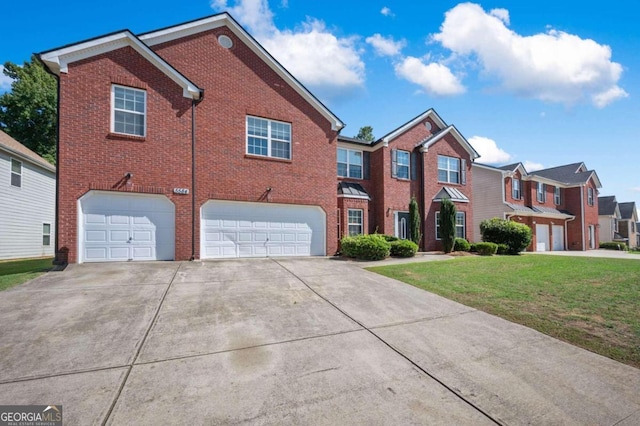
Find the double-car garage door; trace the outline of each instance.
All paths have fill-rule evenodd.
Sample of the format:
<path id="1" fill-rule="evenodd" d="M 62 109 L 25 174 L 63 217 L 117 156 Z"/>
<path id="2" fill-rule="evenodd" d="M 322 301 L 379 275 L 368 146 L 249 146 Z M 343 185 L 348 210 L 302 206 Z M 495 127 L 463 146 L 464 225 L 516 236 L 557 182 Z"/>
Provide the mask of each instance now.
<path id="1" fill-rule="evenodd" d="M 324 255 L 326 218 L 323 210 L 314 206 L 304 206 L 211 200 L 201 207 L 200 254 L 201 259 L 241 257 L 296 256 Z M 81 262 L 133 261 L 140 260 L 171 260 L 175 258 L 175 206 L 166 196 L 98 191 L 91 191 L 80 199 L 79 254 Z"/>

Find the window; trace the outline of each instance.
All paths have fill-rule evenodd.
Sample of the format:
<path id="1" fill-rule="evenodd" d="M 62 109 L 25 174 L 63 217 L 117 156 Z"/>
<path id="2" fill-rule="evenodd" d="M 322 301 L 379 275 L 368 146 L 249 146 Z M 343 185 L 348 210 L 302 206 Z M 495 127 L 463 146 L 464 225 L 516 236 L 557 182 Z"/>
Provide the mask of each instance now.
<path id="1" fill-rule="evenodd" d="M 456 238 L 465 238 L 466 232 L 466 223 L 465 212 L 456 212 Z M 438 210 L 436 213 L 436 240 L 441 240 L 440 229 L 440 213 Z"/>
<path id="2" fill-rule="evenodd" d="M 460 183 L 460 164 L 459 159 L 445 156 L 438 155 L 438 181 L 442 182 L 455 183 Z"/>
<path id="3" fill-rule="evenodd" d="M 520 183 L 521 183 L 519 179 L 513 178 L 512 181 L 512 198 L 518 200 L 519 200 L 521 196 L 520 187 Z"/>
<path id="4" fill-rule="evenodd" d="M 594 193 L 593 188 L 589 187 L 587 190 L 588 194 L 588 204 L 589 206 L 593 206 L 594 204 Z"/>
<path id="5" fill-rule="evenodd" d="M 145 136 L 146 120 L 146 91 L 116 85 L 112 85 L 112 132 L 137 136 Z"/>
<path id="6" fill-rule="evenodd" d="M 51 225 L 47 223 L 43 223 L 43 246 L 50 246 L 51 242 Z"/>
<path id="7" fill-rule="evenodd" d="M 363 173 L 363 155 L 362 151 L 358 151 L 342 148 L 338 148 L 338 171 L 338 176 L 362 179 Z"/>
<path id="8" fill-rule="evenodd" d="M 291 159 L 291 124 L 280 122 L 247 116 L 247 154 L 286 159 Z"/>
<path id="9" fill-rule="evenodd" d="M 11 185 L 17 187 L 21 187 L 22 169 L 22 162 L 19 161 L 14 159 L 11 159 L 11 174 L 10 179 Z"/>
<path id="10" fill-rule="evenodd" d="M 409 179 L 410 175 L 410 152 L 398 150 L 392 150 L 392 176 L 401 179 Z"/>
<path id="11" fill-rule="evenodd" d="M 556 205 L 560 205 L 561 203 L 561 188 L 557 186 L 555 187 L 554 188 L 554 202 Z"/>
<path id="12" fill-rule="evenodd" d="M 355 209 L 348 209 L 348 231 L 350 236 L 362 234 L 363 228 L 363 210 Z"/>
<path id="13" fill-rule="evenodd" d="M 614 217 L 613 220 L 614 233 L 615 232 L 619 232 L 618 219 Z"/>
<path id="14" fill-rule="evenodd" d="M 546 200 L 546 187 L 545 183 L 537 182 L 537 201 L 543 204 Z"/>

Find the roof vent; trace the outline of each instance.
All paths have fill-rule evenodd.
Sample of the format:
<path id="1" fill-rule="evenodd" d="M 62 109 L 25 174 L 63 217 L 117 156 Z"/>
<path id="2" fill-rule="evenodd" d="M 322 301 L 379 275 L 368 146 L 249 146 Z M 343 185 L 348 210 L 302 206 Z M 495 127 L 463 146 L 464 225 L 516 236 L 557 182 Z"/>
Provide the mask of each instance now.
<path id="1" fill-rule="evenodd" d="M 231 38 L 226 35 L 220 35 L 217 40 L 220 45 L 221 46 L 226 49 L 228 49 L 232 47 L 233 46 L 233 42 Z"/>
<path id="2" fill-rule="evenodd" d="M 432 126 L 430 122 L 428 121 L 426 121 L 425 124 L 426 129 L 429 131 L 433 130 L 432 129 Z"/>

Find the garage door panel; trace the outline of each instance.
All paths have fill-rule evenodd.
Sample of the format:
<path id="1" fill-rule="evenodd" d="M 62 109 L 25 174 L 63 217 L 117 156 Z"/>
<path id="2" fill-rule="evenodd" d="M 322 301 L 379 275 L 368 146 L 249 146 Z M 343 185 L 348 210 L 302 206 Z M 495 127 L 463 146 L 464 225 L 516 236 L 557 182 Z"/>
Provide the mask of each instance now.
<path id="1" fill-rule="evenodd" d="M 140 194 L 127 194 L 97 191 L 91 191 L 80 200 L 82 219 L 82 239 L 79 243 L 83 261 L 95 262 L 100 261 L 160 260 L 170 260 L 174 259 L 175 235 L 175 209 L 173 203 L 163 196 Z"/>
<path id="2" fill-rule="evenodd" d="M 300 256 L 324 255 L 326 219 L 324 213 L 320 208 L 312 206 L 284 205 L 261 203 L 218 201 L 210 201 L 201 208 L 201 258 L 230 257 Z M 222 240 L 214 236 L 220 233 L 224 233 Z M 229 245 L 233 243 L 233 252 Z M 234 229 L 233 236 L 229 235 Z"/>

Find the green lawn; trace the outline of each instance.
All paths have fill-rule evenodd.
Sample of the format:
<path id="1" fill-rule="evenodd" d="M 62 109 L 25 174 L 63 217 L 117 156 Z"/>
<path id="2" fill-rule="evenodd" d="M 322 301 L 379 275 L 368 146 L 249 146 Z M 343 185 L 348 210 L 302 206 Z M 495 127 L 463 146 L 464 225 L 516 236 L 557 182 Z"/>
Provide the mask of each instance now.
<path id="1" fill-rule="evenodd" d="M 37 259 L 33 259 L 10 261 L 4 261 L 0 262 L 0 291 L 1 291 L 35 278 L 53 267 L 52 262 L 53 258 L 39 258 Z"/>
<path id="2" fill-rule="evenodd" d="M 576 257 L 533 255 L 522 256 L 460 257 L 447 261 L 416 263 L 367 268 L 372 271 L 410 284 L 478 309 L 524 325 L 576 345 L 635 367 L 640 367 L 640 261 L 631 259 L 603 259 Z"/>

